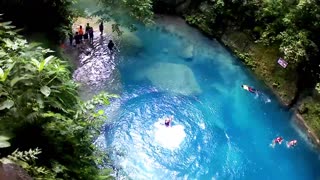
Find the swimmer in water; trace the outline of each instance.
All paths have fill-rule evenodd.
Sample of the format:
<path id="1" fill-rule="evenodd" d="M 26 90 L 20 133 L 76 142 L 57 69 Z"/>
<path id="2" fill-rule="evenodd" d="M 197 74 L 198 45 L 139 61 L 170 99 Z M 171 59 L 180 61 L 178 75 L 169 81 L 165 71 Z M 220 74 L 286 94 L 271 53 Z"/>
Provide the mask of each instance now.
<path id="1" fill-rule="evenodd" d="M 173 116 L 170 117 L 165 119 L 165 126 L 168 127 L 170 126 L 173 119 Z"/>
<path id="2" fill-rule="evenodd" d="M 297 140 L 293 140 L 287 143 L 287 147 L 289 148 L 293 147 L 297 145 Z"/>
<path id="3" fill-rule="evenodd" d="M 280 137 L 275 138 L 272 143 L 271 146 L 273 147 L 277 144 L 281 144 L 283 140 L 283 138 L 279 136 Z"/>
<path id="4" fill-rule="evenodd" d="M 241 85 L 242 88 L 252 93 L 256 93 L 259 92 L 255 89 L 246 85 Z"/>

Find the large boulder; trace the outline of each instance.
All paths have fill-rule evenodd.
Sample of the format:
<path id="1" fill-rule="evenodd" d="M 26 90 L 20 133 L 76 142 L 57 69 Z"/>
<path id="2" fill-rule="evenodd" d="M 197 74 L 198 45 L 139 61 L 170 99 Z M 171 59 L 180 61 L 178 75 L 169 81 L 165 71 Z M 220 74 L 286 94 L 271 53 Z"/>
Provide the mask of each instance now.
<path id="1" fill-rule="evenodd" d="M 181 51 L 180 56 L 184 59 L 188 61 L 192 60 L 194 55 L 194 46 L 190 44 L 191 45 L 189 45 Z"/>
<path id="2" fill-rule="evenodd" d="M 29 175 L 27 173 L 24 169 L 19 166 L 15 164 L 10 163 L 6 164 L 4 164 L 0 163 L 0 180 L 32 180 L 32 177 Z"/>
<path id="3" fill-rule="evenodd" d="M 188 96 L 189 95 L 196 95 L 201 93 L 202 91 L 191 69 L 187 66 L 183 64 L 165 63 L 157 63 L 145 70 L 141 76 L 139 77 L 144 77 L 151 81 L 153 85 L 161 90 L 166 91 L 173 93 L 180 94 Z"/>

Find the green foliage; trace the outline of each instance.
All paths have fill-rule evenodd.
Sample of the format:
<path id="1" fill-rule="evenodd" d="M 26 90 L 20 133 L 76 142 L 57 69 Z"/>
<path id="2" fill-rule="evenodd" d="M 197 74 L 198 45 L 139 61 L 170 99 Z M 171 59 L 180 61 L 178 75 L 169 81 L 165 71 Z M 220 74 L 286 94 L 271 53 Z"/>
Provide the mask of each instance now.
<path id="1" fill-rule="evenodd" d="M 0 148 L 3 148 L 10 147 L 11 144 L 9 144 L 11 143 L 7 141 L 11 138 L 4 136 L 0 136 Z"/>
<path id="2" fill-rule="evenodd" d="M 37 148 L 33 150 L 31 149 L 28 150 L 30 151 L 21 151 L 15 150 L 12 154 L 7 156 L 7 157 L 0 159 L 0 162 L 4 164 L 8 164 L 13 163 L 20 165 L 23 169 L 25 169 L 28 174 L 36 179 L 52 179 L 52 180 L 56 177 L 55 176 L 54 172 L 51 171 L 44 167 L 37 167 L 35 162 L 37 158 L 37 154 L 38 156 L 41 152 L 41 150 Z"/>
<path id="3" fill-rule="evenodd" d="M 19 27 L 24 28 L 23 31 L 26 34 L 32 34 L 35 32 L 41 33 L 45 33 L 47 38 L 55 42 L 58 42 L 66 37 L 66 35 L 70 29 L 73 19 L 77 15 L 74 9 L 71 8 L 71 6 L 76 0 L 34 0 L 30 1 L 24 0 L 2 0 L 0 3 L 0 12 L 4 14 L 4 19 L 8 20 L 8 19 L 12 20 Z"/>
<path id="4" fill-rule="evenodd" d="M 253 69 L 256 67 L 256 63 L 254 61 L 250 56 L 248 53 L 242 53 L 236 50 L 235 49 L 235 53 L 239 59 L 243 61 L 247 66 Z"/>
<path id="5" fill-rule="evenodd" d="M 309 45 L 311 44 L 309 39 L 307 37 L 307 33 L 303 31 L 297 32 L 292 31 L 294 30 L 289 30 L 287 31 L 281 32 L 277 37 L 281 42 L 280 47 L 280 51 L 284 53 L 284 55 L 285 59 L 294 61 L 293 62 L 293 63 L 297 63 L 301 61 L 306 60 L 307 54 L 306 50 Z"/>
<path id="6" fill-rule="evenodd" d="M 320 5 L 318 1 L 314 0 L 259 0 L 241 1 L 235 0 L 231 1 L 227 0 L 203 0 L 199 6 L 189 12 L 186 17 L 187 22 L 195 25 L 203 30 L 209 27 L 214 32 L 223 32 L 221 33 L 214 33 L 214 35 L 224 35 L 230 38 L 228 35 L 234 32 L 244 32 L 256 40 L 256 43 L 242 48 L 236 48 L 245 42 L 237 42 L 233 49 L 238 50 L 237 55 L 244 63 L 253 68 L 259 77 L 265 80 L 268 84 L 276 89 L 277 93 L 286 103 L 290 103 L 294 96 L 299 97 L 300 93 L 305 91 L 309 92 L 315 88 L 319 91 L 319 87 L 320 77 L 320 56 L 319 52 L 320 40 Z M 308 106 L 309 111 L 303 116 L 308 119 L 308 123 L 317 131 L 320 137 L 319 105 L 318 100 Z M 275 61 L 280 57 L 284 57 L 289 64 L 287 68 L 280 68 Z M 274 49 L 273 53 L 269 55 L 264 50 L 267 49 Z M 206 26 L 200 26 L 201 22 L 206 22 Z"/>
<path id="7" fill-rule="evenodd" d="M 100 175 L 96 163 L 100 158 L 96 157 L 98 151 L 92 143 L 100 133 L 101 127 L 106 118 L 103 110 L 96 109 L 97 105 L 109 105 L 109 99 L 114 96 L 103 93 L 97 96 L 90 101 L 86 102 L 82 102 L 79 98 L 77 91 L 77 85 L 71 80 L 69 71 L 65 62 L 51 55 L 52 51 L 27 42 L 14 32 L 10 23 L 0 23 L 0 127 L 0 132 L 12 136 L 11 146 L 6 148 L 6 152 L 19 148 L 23 150 L 38 147 L 43 151 L 36 162 L 36 155 L 40 153 L 39 149 L 27 151 L 15 151 L 7 159 L 19 164 L 29 172 L 36 179 L 98 179 Z M 1 143 L 5 142 L 9 139 L 2 138 Z M 0 152 L 2 156 L 6 154 Z"/>
<path id="8" fill-rule="evenodd" d="M 308 124 L 311 128 L 316 134 L 319 138 L 320 136 L 320 103 L 316 101 L 312 100 L 310 101 L 306 101 L 302 104 L 300 108 L 300 113 L 301 111 L 302 115 Z"/>
<path id="9" fill-rule="evenodd" d="M 193 24 L 194 25 L 202 23 L 204 20 L 205 22 L 205 15 L 199 14 L 192 14 L 187 16 L 186 15 L 186 20 L 189 24 Z"/>
<path id="10" fill-rule="evenodd" d="M 214 1 L 206 0 L 196 9 L 191 11 L 186 17 L 187 22 L 194 24 L 200 24 L 206 20 L 206 27 L 196 25 L 203 30 L 208 27 L 214 32 L 225 31 L 242 30 L 242 32 L 247 32 L 252 35 L 254 39 L 258 39 L 257 42 L 269 46 L 277 47 L 281 53 L 280 56 L 284 57 L 289 63 L 289 67 L 295 74 L 297 69 L 303 69 L 304 73 L 299 75 L 309 79 L 312 84 L 307 86 L 315 86 L 314 82 L 320 81 L 320 66 L 319 55 L 320 37 L 319 33 L 320 25 L 320 4 L 314 0 L 299 0 L 295 1 L 289 0 L 263 0 L 241 1 L 232 1 L 224 0 Z M 243 60 L 250 65 L 254 65 L 248 60 Z M 283 77 L 287 80 L 292 78 Z M 274 61 L 269 63 L 274 63 Z"/>
<path id="11" fill-rule="evenodd" d="M 320 83 L 317 83 L 316 88 L 315 88 L 318 93 L 320 94 Z"/>
<path id="12" fill-rule="evenodd" d="M 113 30 L 117 32 L 121 32 L 119 28 L 120 25 L 128 28 L 135 31 L 135 27 L 132 21 L 136 21 L 141 22 L 147 25 L 153 24 L 153 16 L 154 14 L 152 10 L 152 0 L 118 0 L 120 1 L 112 0 L 100 0 L 100 4 L 102 8 L 101 8 L 96 12 L 92 15 L 96 15 L 102 18 L 102 20 L 109 21 L 114 20 L 115 24 L 112 28 Z"/>
<path id="13" fill-rule="evenodd" d="M 205 16 L 205 15 L 198 13 L 194 13 L 196 14 L 193 14 L 185 16 L 185 18 L 187 22 L 188 23 L 192 25 L 194 25 L 198 27 L 206 33 L 210 35 L 212 34 L 212 32 L 210 28 L 209 27 L 210 21 L 208 21 L 208 17 Z M 213 20 L 215 19 L 211 19 L 209 20 Z"/>

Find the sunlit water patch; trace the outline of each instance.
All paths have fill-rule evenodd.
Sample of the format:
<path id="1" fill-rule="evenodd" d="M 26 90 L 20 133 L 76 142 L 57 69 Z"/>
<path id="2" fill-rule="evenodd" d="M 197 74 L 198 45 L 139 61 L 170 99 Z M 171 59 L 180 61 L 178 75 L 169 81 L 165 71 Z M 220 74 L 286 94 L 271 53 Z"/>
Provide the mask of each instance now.
<path id="1" fill-rule="evenodd" d="M 186 134 L 182 125 L 172 125 L 168 127 L 166 126 L 164 126 L 164 119 L 159 119 L 154 125 L 154 133 L 155 141 L 161 145 L 161 146 L 172 150 L 176 149 L 180 147 L 180 145 L 186 136 Z"/>

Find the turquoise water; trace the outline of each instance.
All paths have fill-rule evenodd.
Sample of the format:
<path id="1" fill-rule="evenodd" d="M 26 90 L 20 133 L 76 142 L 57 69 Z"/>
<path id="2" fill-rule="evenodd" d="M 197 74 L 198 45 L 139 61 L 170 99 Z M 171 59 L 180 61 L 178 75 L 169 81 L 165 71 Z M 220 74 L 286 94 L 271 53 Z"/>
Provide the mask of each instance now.
<path id="1" fill-rule="evenodd" d="M 121 88 L 118 93 L 121 97 L 113 101 L 108 109 L 110 123 L 106 125 L 104 134 L 106 146 L 114 150 L 109 152 L 114 161 L 118 176 L 127 176 L 133 179 L 268 179 L 320 179 L 320 166 L 319 155 L 312 151 L 304 136 L 298 133 L 291 120 L 292 114 L 284 109 L 261 82 L 257 81 L 244 66 L 216 41 L 208 39 L 195 30 L 187 26 L 180 20 L 172 18 L 166 18 L 158 21 L 158 27 L 151 29 L 140 27 L 135 34 L 140 44 L 135 51 L 123 50 L 125 54 L 117 64 L 115 68 L 119 71 Z M 269 147 L 272 139 L 281 135 L 287 141 L 294 139 L 298 139 L 298 145 L 290 150 L 284 143 L 273 148 Z M 258 97 L 240 88 L 242 84 L 250 85 L 262 91 L 270 98 L 271 102 L 267 102 L 267 97 Z M 163 117 L 174 116 L 172 127 L 167 128 L 162 125 Z"/>

